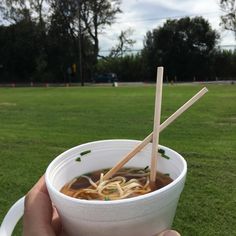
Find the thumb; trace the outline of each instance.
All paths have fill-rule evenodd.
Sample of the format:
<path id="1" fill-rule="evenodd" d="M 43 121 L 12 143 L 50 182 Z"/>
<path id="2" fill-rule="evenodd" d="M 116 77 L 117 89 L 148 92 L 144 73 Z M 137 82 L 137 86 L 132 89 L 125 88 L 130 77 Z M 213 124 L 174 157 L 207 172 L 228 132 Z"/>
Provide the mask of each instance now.
<path id="1" fill-rule="evenodd" d="M 158 236 L 181 236 L 177 231 L 173 230 L 167 230 L 165 231 L 164 231 L 157 235 Z"/>

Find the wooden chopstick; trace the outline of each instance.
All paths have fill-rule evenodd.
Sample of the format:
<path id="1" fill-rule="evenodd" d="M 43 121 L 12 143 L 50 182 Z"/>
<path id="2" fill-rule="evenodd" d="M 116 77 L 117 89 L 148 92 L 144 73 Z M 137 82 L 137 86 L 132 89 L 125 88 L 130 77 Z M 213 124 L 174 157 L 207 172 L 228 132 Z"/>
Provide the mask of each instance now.
<path id="1" fill-rule="evenodd" d="M 112 176 L 120 169 L 132 158 L 139 152 L 149 143 L 153 140 L 152 139 L 153 133 L 151 133 L 141 142 L 133 149 L 128 153 L 109 171 L 104 175 L 104 180 L 108 179 Z M 183 113 L 189 108 L 203 96 L 209 90 L 205 87 L 202 89 L 189 100 L 183 105 L 174 113 L 168 118 L 160 125 L 160 132 L 163 130 L 175 120 Z"/>
<path id="2" fill-rule="evenodd" d="M 160 126 L 161 111 L 162 97 L 163 77 L 163 75 L 164 67 L 158 67 L 157 70 L 157 79 L 156 86 L 155 105 L 154 119 L 153 130 L 152 145 L 151 160 L 150 179 L 150 183 L 152 186 L 154 182 L 155 184 L 156 178 L 157 163 L 158 151 L 159 140 Z"/>

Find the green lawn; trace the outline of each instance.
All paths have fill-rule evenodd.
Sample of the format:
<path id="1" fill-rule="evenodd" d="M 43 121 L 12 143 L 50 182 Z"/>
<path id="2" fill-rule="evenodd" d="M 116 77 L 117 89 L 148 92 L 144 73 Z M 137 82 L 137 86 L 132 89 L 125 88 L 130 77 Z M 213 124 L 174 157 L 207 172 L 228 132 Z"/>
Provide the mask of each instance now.
<path id="1" fill-rule="evenodd" d="M 137 139 L 142 139 L 151 133 L 153 122 L 155 87 L 143 87 L 103 88 L 80 88 L 0 88 L 0 218 L 0 222 L 10 206 L 18 199 L 25 194 L 43 173 L 52 159 L 62 152 L 76 145 L 94 140 L 122 138 Z M 161 134 L 161 143 L 181 153 L 186 159 L 188 163 L 188 172 L 186 186 L 181 197 L 173 227 L 181 232 L 183 236 L 236 235 L 236 98 L 236 86 L 230 85 L 208 85 L 209 93 L 176 121 Z M 172 113 L 199 90 L 202 86 L 165 86 L 163 92 L 162 120 L 166 119 Z M 21 228 L 20 226 L 14 235 L 20 235 Z"/>

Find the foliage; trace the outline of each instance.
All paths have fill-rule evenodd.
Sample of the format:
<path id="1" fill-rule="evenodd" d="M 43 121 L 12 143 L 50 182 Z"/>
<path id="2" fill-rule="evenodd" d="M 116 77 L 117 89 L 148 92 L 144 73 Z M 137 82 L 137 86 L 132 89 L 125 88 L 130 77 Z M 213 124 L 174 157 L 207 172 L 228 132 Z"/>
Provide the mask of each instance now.
<path id="1" fill-rule="evenodd" d="M 214 70 L 213 70 L 215 74 L 212 75 L 216 77 L 217 78 L 224 79 L 228 78 L 229 79 L 235 79 L 236 71 L 236 51 L 226 50 L 222 51 L 216 51 L 213 58 L 214 59 L 213 66 Z"/>
<path id="2" fill-rule="evenodd" d="M 61 81 L 66 82 L 72 82 L 72 79 L 76 79 L 71 77 L 67 72 L 68 68 L 74 63 L 78 63 L 78 34 L 76 18 L 77 16 L 76 8 L 72 5 L 74 1 L 65 1 L 61 0 L 59 1 L 55 1 L 51 0 L 50 5 L 52 9 L 52 13 L 50 17 L 49 27 L 47 35 L 47 42 L 48 66 L 51 70 L 57 79 L 61 78 Z"/>
<path id="3" fill-rule="evenodd" d="M 2 79 L 1 82 L 19 82 L 27 80 L 31 77 L 35 70 L 36 66 L 36 59 L 35 55 L 38 55 L 38 49 L 37 44 L 35 41 L 35 36 L 37 33 L 37 28 L 33 22 L 27 20 L 23 20 L 18 23 L 11 25 L 7 27 L 1 26 L 0 29 L 0 56 L 1 54 L 0 60 L 0 64 L 4 67 L 0 70 Z"/>
<path id="4" fill-rule="evenodd" d="M 231 30 L 231 31 L 235 32 L 235 38 L 236 36 L 236 1 L 234 0 L 220 0 L 220 3 L 221 9 L 224 13 L 224 14 L 221 18 L 223 27 L 227 30 Z"/>
<path id="5" fill-rule="evenodd" d="M 91 0 L 82 0 L 81 3 L 81 17 L 83 25 L 83 30 L 87 32 L 91 38 L 93 42 L 94 61 L 96 64 L 99 51 L 99 47 L 98 34 L 102 32 L 103 28 L 107 25 L 111 25 L 114 22 L 116 14 L 121 12 L 120 5 L 121 1 L 119 0 L 95 0 L 97 1 Z"/>
<path id="6" fill-rule="evenodd" d="M 80 0 L 82 1 L 72 0 L 3 0 L 0 6 L 0 8 L 4 13 L 5 19 L 9 21 L 12 25 L 18 26 L 21 22 L 26 20 L 35 25 L 35 33 L 32 37 L 37 46 L 37 54 L 35 54 L 34 63 L 34 80 L 41 80 L 38 78 L 44 76 L 48 82 L 59 81 L 66 81 L 68 76 L 66 73 L 67 69 L 73 64 L 81 65 L 84 72 L 84 76 L 88 78 L 90 77 L 96 65 L 99 51 L 99 45 L 98 34 L 102 32 L 104 26 L 112 24 L 115 19 L 115 15 L 121 11 L 119 7 L 121 0 Z M 53 80 L 53 73 L 55 78 L 59 75 L 60 79 Z M 83 48 L 79 52 L 79 44 Z M 9 72 L 9 67 L 3 67 Z M 79 61 L 79 54 L 81 59 L 81 64 Z M 59 64 L 53 65 L 53 61 Z M 53 53 L 55 53 L 55 58 L 53 58 Z M 19 34 L 24 33 L 19 31 Z M 23 82 L 25 79 L 21 78 Z"/>
<path id="7" fill-rule="evenodd" d="M 222 51 L 216 47 L 218 35 L 202 17 L 192 18 L 193 19 L 185 18 L 178 20 L 169 20 L 161 27 L 147 33 L 144 43 L 144 48 L 141 53 L 130 55 L 129 50 L 132 46 L 134 42 L 130 37 L 132 32 L 129 30 L 122 31 L 118 39 L 118 43 L 111 50 L 110 55 L 100 58 L 95 64 L 94 59 L 94 43 L 87 31 L 83 28 L 81 40 L 82 48 L 81 52 L 83 63 L 83 74 L 86 80 L 85 81 L 91 82 L 93 76 L 99 73 L 116 73 L 120 81 L 154 81 L 156 76 L 156 69 L 157 65 L 165 65 L 165 81 L 177 80 L 182 81 L 226 79 L 234 79 L 236 76 L 236 51 Z M 75 72 L 69 73 L 73 65 L 79 64 L 79 28 L 78 21 L 77 6 L 73 6 L 74 0 L 62 0 L 58 1 L 54 0 L 50 0 L 51 12 L 50 16 L 42 19 L 47 21 L 43 26 L 39 24 L 38 18 L 33 17 L 28 9 L 24 9 L 15 23 L 7 26 L 0 26 L 0 82 L 6 82 L 10 83 L 15 82 L 59 82 L 64 83 L 75 82 L 79 82 L 78 77 Z"/>
<path id="8" fill-rule="evenodd" d="M 2 0 L 2 4 L 4 7 L 5 19 L 11 22 L 12 21 L 16 23 L 22 19 L 21 17 L 24 16 L 24 12 L 28 11 L 33 18 L 42 26 L 47 20 L 47 11 L 48 7 L 45 6 L 48 1 L 49 0 Z"/>
<path id="9" fill-rule="evenodd" d="M 130 51 L 130 50 L 136 42 L 136 41 L 131 39 L 130 37 L 133 33 L 132 29 L 128 28 L 130 29 L 124 30 L 122 30 L 118 38 L 118 42 L 116 46 L 112 47 L 112 48 L 108 57 L 109 60 L 109 57 L 123 57 L 123 55 Z"/>
<path id="10" fill-rule="evenodd" d="M 116 73 L 118 77 L 118 81 L 122 82 L 123 81 L 135 82 L 139 81 L 143 81 L 145 68 L 143 68 L 143 63 L 142 58 L 140 54 L 135 54 L 137 55 L 130 54 L 132 55 L 126 55 L 122 57 L 112 57 L 104 59 L 101 59 L 98 61 L 97 72 L 101 74 L 111 72 Z"/>
<path id="11" fill-rule="evenodd" d="M 144 43 L 144 47 L 142 54 L 146 61 L 148 70 L 148 76 L 154 78 L 155 70 L 156 65 L 163 65 L 166 69 L 166 74 L 170 80 L 174 80 L 175 77 L 180 78 L 183 80 L 192 80 L 194 77 L 199 79 L 210 75 L 210 64 L 213 52 L 219 35 L 213 30 L 208 22 L 201 17 L 191 18 L 187 17 L 179 20 L 168 20 L 163 26 L 153 30 L 152 32 L 147 32 Z"/>

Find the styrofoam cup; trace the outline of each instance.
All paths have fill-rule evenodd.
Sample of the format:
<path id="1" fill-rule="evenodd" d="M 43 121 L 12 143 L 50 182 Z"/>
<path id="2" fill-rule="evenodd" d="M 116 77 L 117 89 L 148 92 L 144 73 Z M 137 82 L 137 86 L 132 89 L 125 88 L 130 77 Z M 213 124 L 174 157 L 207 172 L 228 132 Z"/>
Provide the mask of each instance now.
<path id="1" fill-rule="evenodd" d="M 187 166 L 186 162 L 182 156 L 176 152 L 164 146 L 160 146 L 165 152 L 170 159 L 159 157 L 157 164 L 157 169 L 163 173 L 169 173 L 171 178 L 175 180 L 168 185 L 156 191 L 140 196 L 121 200 L 109 201 L 87 200 L 76 199 L 63 194 L 59 191 L 64 185 L 74 178 L 82 174 L 101 169 L 113 167 L 120 159 L 137 145 L 141 141 L 133 140 L 104 140 L 83 144 L 75 147 L 61 154 L 53 160 L 47 169 L 46 174 L 46 183 L 50 196 L 58 211 L 62 221 L 63 226 L 68 235 L 73 236 L 118 236 L 122 235 L 127 236 L 151 236 L 171 227 L 180 195 L 183 189 L 187 171 Z M 151 143 L 140 152 L 126 164 L 126 166 L 143 168 L 150 165 L 151 149 Z M 79 155 L 86 151 L 91 151 L 85 155 Z M 81 161 L 75 161 L 79 156 Z"/>

